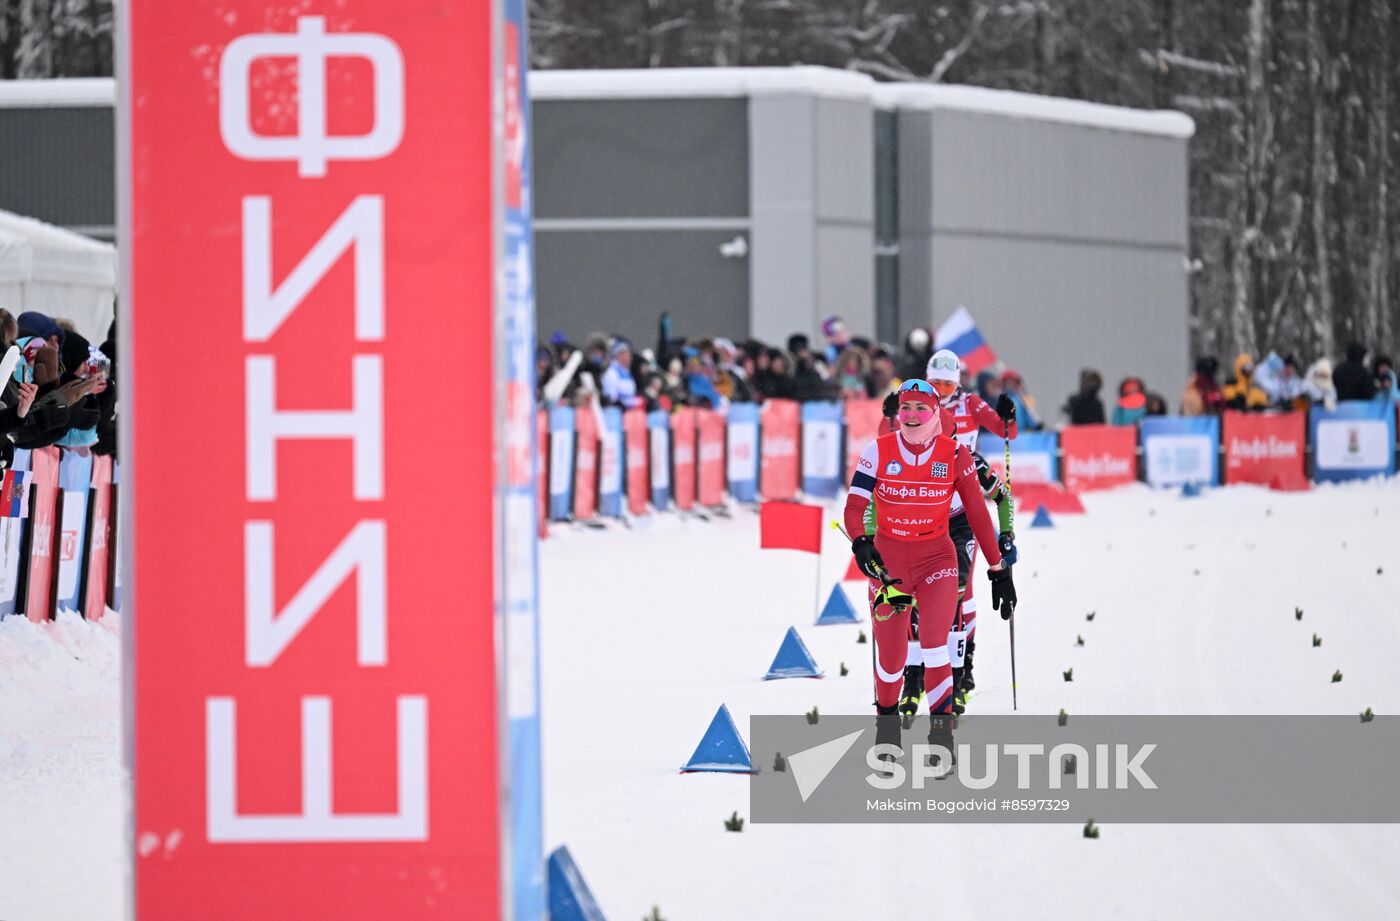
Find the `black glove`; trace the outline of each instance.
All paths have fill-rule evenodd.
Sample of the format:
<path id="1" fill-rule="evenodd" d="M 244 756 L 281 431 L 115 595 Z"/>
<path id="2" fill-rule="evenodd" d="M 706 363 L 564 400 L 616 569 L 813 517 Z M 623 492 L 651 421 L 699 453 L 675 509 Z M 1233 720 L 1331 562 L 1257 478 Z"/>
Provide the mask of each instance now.
<path id="1" fill-rule="evenodd" d="M 884 399 L 882 406 L 882 413 L 885 418 L 893 420 L 897 416 L 899 401 L 897 393 L 890 393 Z"/>
<path id="2" fill-rule="evenodd" d="M 1009 565 L 997 570 L 988 570 L 987 575 L 991 582 L 992 602 L 993 609 L 1001 612 L 1002 619 L 1009 619 L 1013 615 L 1017 602 L 1017 597 L 1012 577 L 1011 569 Z"/>
<path id="3" fill-rule="evenodd" d="M 999 397 L 996 406 L 996 411 L 998 415 L 1005 423 L 1009 424 L 1015 421 L 1016 415 L 1016 406 L 1014 401 L 1007 393 L 1002 393 Z"/>
<path id="4" fill-rule="evenodd" d="M 854 555 L 859 569 L 871 579 L 880 579 L 880 570 L 884 570 L 884 561 L 875 546 L 873 537 L 862 534 L 852 542 L 852 551 Z"/>
<path id="5" fill-rule="evenodd" d="M 999 535 L 998 544 L 1001 555 L 1007 566 L 1013 565 L 1017 562 L 1018 552 L 1014 542 L 1014 533 L 1010 531 L 1004 531 Z"/>

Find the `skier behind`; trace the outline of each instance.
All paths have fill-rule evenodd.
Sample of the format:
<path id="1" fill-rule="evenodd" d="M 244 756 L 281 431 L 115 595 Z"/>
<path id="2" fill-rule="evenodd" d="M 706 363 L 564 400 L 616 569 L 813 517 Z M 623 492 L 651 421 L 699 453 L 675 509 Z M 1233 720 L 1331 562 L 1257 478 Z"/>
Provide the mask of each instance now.
<path id="1" fill-rule="evenodd" d="M 1004 392 L 999 399 L 995 410 L 976 394 L 968 392 L 960 386 L 961 362 L 953 351 L 944 349 L 935 352 L 927 364 L 926 375 L 942 406 L 953 414 L 955 426 L 953 436 L 971 454 L 975 451 L 979 434 L 983 428 L 1008 441 L 1014 439 L 1017 433 L 1015 402 Z M 959 591 L 958 610 L 955 617 L 956 649 L 964 652 L 958 689 L 962 698 L 976 686 L 973 676 L 973 657 L 975 649 L 976 603 L 973 597 L 971 576 L 976 560 L 976 544 L 960 495 L 954 494 L 950 511 L 950 536 L 958 549 L 959 571 Z M 1000 538 L 1002 556 L 1014 551 L 1014 537 L 1009 526 L 1003 526 Z M 917 710 L 917 694 L 922 685 L 921 676 L 916 673 L 908 676 L 914 699 L 913 708 Z"/>
<path id="2" fill-rule="evenodd" d="M 936 394 L 928 381 L 906 381 L 899 390 L 898 431 L 881 436 L 866 446 L 853 474 L 844 514 L 847 533 L 857 534 L 851 548 L 861 571 L 874 580 L 884 576 L 916 597 L 922 616 L 919 637 L 923 658 L 925 691 L 931 715 L 930 743 L 951 744 L 952 716 L 954 686 L 947 641 L 957 605 L 957 552 L 948 534 L 948 518 L 954 495 L 962 497 L 969 525 L 988 560 L 994 610 L 1014 610 L 1016 596 L 1010 568 L 1002 560 L 990 517 L 980 497 L 980 486 L 970 452 L 942 430 Z M 888 615 L 873 622 L 877 678 L 877 711 L 881 716 L 896 717 L 906 661 L 910 606 L 885 605 Z M 879 720 L 878 734 L 883 742 L 899 736 L 898 719 Z M 864 534 L 863 517 L 873 497 L 877 502 L 875 536 Z"/>

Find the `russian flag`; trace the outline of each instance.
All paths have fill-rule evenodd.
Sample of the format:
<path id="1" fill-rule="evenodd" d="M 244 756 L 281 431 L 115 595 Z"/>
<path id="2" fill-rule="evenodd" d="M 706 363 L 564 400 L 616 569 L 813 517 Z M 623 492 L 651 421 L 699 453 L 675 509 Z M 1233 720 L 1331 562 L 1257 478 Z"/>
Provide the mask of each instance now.
<path id="1" fill-rule="evenodd" d="M 952 350 L 967 367 L 969 373 L 974 376 L 983 370 L 997 363 L 998 359 L 983 337 L 972 317 L 965 306 L 959 305 L 956 311 L 940 325 L 935 336 L 935 348 Z"/>

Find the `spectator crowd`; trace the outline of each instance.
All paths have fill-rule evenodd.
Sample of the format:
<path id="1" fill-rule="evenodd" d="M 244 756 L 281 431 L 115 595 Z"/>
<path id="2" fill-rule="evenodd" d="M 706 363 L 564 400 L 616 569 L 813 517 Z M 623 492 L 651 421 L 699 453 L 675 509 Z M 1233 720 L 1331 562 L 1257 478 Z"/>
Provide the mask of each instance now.
<path id="1" fill-rule="evenodd" d="M 15 450 L 56 446 L 79 453 L 114 454 L 116 449 L 116 393 L 112 381 L 116 356 L 114 322 L 107 332 L 107 340 L 95 347 L 68 323 L 31 310 L 16 316 L 0 308 L 0 355 L 15 347 L 18 359 L 0 394 L 0 459 L 0 468 L 7 469 L 12 465 Z"/>
<path id="2" fill-rule="evenodd" d="M 782 348 L 750 338 L 738 343 L 723 337 L 688 339 L 672 336 L 670 316 L 662 314 L 654 345 L 639 347 L 623 338 L 596 333 L 579 346 L 557 332 L 536 350 L 537 376 L 541 405 L 601 405 L 669 411 L 683 405 L 724 410 L 731 404 L 790 398 L 801 402 L 884 398 L 908 378 L 923 378 L 935 345 L 929 329 L 912 329 L 899 348 L 850 333 L 840 316 L 829 316 L 822 325 L 822 341 L 813 343 L 806 334 L 793 333 Z M 1294 356 L 1269 355 L 1257 364 L 1248 353 L 1236 357 L 1232 375 L 1222 383 L 1218 358 L 1199 357 L 1176 406 L 1181 415 L 1217 414 L 1227 409 L 1262 412 L 1300 410 L 1314 404 L 1334 407 L 1339 400 L 1381 400 L 1400 406 L 1396 372 L 1390 358 L 1376 355 L 1367 365 L 1367 348 L 1353 343 L 1335 372 L 1328 358 L 1317 359 L 1303 372 Z M 1121 379 L 1111 406 L 1104 405 L 1102 375 L 1092 368 L 1081 370 L 1079 388 L 1061 406 L 1062 421 L 1043 417 L 1022 376 L 1016 370 L 982 371 L 973 377 L 964 372 L 962 386 L 993 405 L 1004 392 L 1015 402 L 1021 431 L 1037 431 L 1055 423 L 1133 425 L 1144 417 L 1171 413 L 1167 400 L 1135 375 Z"/>

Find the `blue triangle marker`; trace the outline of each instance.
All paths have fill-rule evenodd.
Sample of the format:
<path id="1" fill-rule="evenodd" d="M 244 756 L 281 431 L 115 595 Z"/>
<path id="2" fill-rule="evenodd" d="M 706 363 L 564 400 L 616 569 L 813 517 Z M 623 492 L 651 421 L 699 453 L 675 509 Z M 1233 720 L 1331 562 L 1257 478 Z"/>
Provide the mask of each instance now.
<path id="1" fill-rule="evenodd" d="M 1182 485 L 1181 498 L 1195 498 L 1201 496 L 1201 488 L 1197 483 L 1189 481 Z"/>
<path id="2" fill-rule="evenodd" d="M 566 846 L 561 846 L 550 855 L 547 861 L 549 914 L 550 921 L 606 921 L 591 891 Z"/>
<path id="3" fill-rule="evenodd" d="M 860 622 L 860 618 L 839 582 L 833 589 L 816 623 L 818 625 L 845 624 L 854 624 Z"/>
<path id="4" fill-rule="evenodd" d="M 705 734 L 688 762 L 681 768 L 681 772 L 711 772 L 754 773 L 749 751 L 726 706 L 722 703 Z"/>
<path id="5" fill-rule="evenodd" d="M 1046 507 L 1042 505 L 1037 508 L 1034 518 L 1031 523 L 1030 527 L 1035 528 L 1053 528 L 1054 526 L 1049 513 Z"/>
<path id="6" fill-rule="evenodd" d="M 786 634 L 782 643 L 764 680 L 787 678 L 818 678 L 824 674 L 818 667 L 794 627 L 790 627 Z"/>

